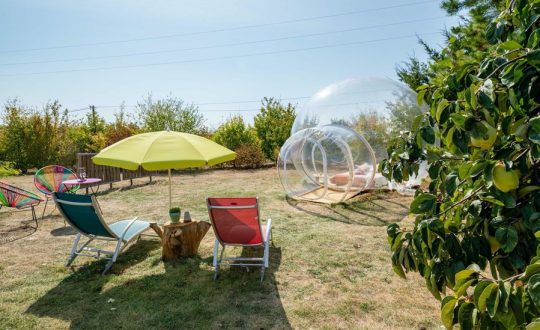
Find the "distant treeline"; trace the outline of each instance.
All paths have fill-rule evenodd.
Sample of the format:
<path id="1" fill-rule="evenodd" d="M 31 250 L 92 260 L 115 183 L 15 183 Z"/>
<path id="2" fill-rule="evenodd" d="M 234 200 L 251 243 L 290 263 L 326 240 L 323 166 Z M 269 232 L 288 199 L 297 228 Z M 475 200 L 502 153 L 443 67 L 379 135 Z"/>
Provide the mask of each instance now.
<path id="1" fill-rule="evenodd" d="M 77 152 L 96 152 L 122 139 L 138 133 L 171 129 L 170 130 L 201 135 L 211 139 L 237 152 L 237 159 L 231 164 L 236 167 L 258 167 L 269 161 L 275 161 L 280 148 L 289 136 L 295 116 L 295 106 L 289 103 L 285 105 L 275 98 L 264 98 L 261 102 L 260 112 L 255 116 L 253 125 L 246 124 L 240 115 L 232 116 L 212 132 L 205 124 L 205 119 L 196 106 L 171 96 L 164 99 L 154 100 L 150 95 L 137 104 L 134 115 L 127 114 L 122 106 L 115 114 L 113 122 L 108 122 L 92 108 L 83 120 L 70 118 L 70 112 L 57 101 L 49 103 L 39 110 L 33 109 L 24 105 L 17 99 L 7 100 L 1 114 L 0 135 L 0 166 L 11 167 L 24 172 L 50 164 L 74 166 Z"/>

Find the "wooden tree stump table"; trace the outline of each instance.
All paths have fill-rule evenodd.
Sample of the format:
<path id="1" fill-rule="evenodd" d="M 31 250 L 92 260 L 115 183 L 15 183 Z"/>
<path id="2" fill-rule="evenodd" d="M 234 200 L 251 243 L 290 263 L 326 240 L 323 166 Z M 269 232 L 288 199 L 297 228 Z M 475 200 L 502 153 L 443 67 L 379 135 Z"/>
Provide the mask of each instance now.
<path id="1" fill-rule="evenodd" d="M 191 257 L 196 255 L 201 241 L 211 226 L 210 223 L 203 221 L 193 221 L 185 223 L 167 223 L 163 226 L 162 243 L 162 260 L 166 261 L 175 260 L 184 257 Z"/>

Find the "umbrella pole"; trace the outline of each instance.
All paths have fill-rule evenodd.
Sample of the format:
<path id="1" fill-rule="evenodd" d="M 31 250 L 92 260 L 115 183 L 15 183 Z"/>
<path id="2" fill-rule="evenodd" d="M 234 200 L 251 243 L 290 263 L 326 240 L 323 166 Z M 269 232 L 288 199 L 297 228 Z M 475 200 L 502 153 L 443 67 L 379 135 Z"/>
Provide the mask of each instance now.
<path id="1" fill-rule="evenodd" d="M 171 169 L 168 169 L 169 185 L 169 208 L 172 208 L 172 190 L 171 185 L 172 187 L 171 180 Z"/>

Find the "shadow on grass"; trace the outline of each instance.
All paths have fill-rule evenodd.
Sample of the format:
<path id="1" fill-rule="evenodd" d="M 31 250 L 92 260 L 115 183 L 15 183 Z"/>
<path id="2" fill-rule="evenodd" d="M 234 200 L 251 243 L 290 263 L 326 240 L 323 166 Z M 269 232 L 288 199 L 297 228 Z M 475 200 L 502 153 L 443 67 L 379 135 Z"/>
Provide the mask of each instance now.
<path id="1" fill-rule="evenodd" d="M 409 213 L 409 200 L 400 196 L 390 196 L 383 194 L 371 194 L 368 199 L 362 195 L 341 203 L 331 205 L 319 203 L 301 201 L 286 197 L 286 200 L 289 205 L 298 210 L 318 218 L 350 224 L 364 225 L 369 226 L 384 226 L 399 221 Z"/>
<path id="2" fill-rule="evenodd" d="M 6 219 L 2 219 L 2 223 L 0 223 L 0 245 L 10 243 L 29 236 L 35 233 L 37 230 L 35 221 L 32 219 L 16 220 L 10 218 Z M 18 210 L 3 208 L 7 211 L 3 211 L 0 213 L 0 217 L 13 214 L 27 214 L 28 208 L 22 210 Z M 3 209 L 1 205 L 0 209 Z"/>
<path id="3" fill-rule="evenodd" d="M 78 233 L 74 228 L 69 225 L 64 224 L 62 227 L 56 228 L 50 231 L 50 235 L 58 237 L 59 236 L 73 236 L 77 234 Z"/>
<path id="4" fill-rule="evenodd" d="M 263 283 L 259 283 L 259 271 L 246 272 L 242 269 L 223 269 L 217 282 L 213 280 L 212 258 L 191 258 L 175 263 L 164 263 L 160 261 L 149 263 L 149 269 L 143 270 L 143 274 L 137 276 L 137 265 L 147 258 L 151 250 L 159 249 L 159 242 L 155 240 L 141 240 L 122 254 L 113 267 L 111 273 L 105 276 L 99 275 L 105 263 L 101 261 L 92 262 L 89 266 L 80 268 L 63 280 L 32 304 L 25 312 L 40 317 L 48 317 L 69 321 L 71 328 L 138 328 L 142 329 L 197 328 L 291 328 L 281 303 L 274 274 L 278 269 L 281 259 L 281 248 L 272 247 L 270 253 L 271 261 Z M 130 274 L 124 274 L 130 268 Z"/>

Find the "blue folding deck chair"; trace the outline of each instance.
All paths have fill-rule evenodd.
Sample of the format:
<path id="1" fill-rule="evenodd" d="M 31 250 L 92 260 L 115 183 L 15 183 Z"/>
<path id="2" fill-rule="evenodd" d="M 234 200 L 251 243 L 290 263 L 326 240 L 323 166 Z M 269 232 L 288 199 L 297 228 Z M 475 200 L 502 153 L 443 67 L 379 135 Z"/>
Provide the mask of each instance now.
<path id="1" fill-rule="evenodd" d="M 78 233 L 74 241 L 66 266 L 70 265 L 78 255 L 82 255 L 97 258 L 101 258 L 109 260 L 103 272 L 104 275 L 116 260 L 120 252 L 132 241 L 138 238 L 145 231 L 149 228 L 150 224 L 148 221 L 137 220 L 137 217 L 129 220 L 122 220 L 109 225 L 104 220 L 94 195 L 79 195 L 67 193 L 53 192 L 53 198 L 57 207 L 65 219 Z M 116 241 L 116 249 L 113 251 L 108 251 L 93 247 L 87 247 L 93 240 Z M 79 247 L 79 242 L 82 236 L 86 236 L 89 239 Z"/>

